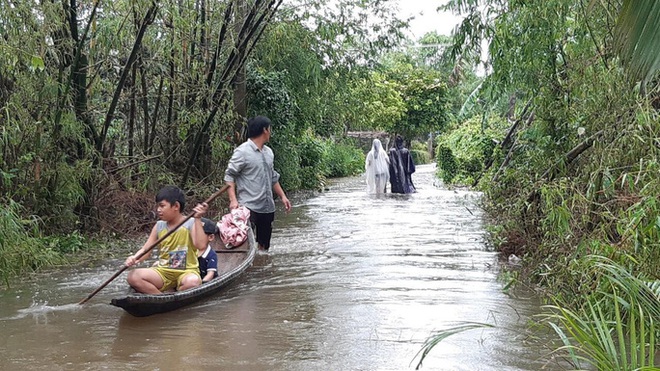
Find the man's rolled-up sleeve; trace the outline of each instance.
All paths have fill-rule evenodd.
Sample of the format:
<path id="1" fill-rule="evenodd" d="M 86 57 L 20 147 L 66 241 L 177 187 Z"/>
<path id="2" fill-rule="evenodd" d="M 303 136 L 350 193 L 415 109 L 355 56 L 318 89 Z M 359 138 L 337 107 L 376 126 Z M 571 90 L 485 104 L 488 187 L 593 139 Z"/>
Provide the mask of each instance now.
<path id="1" fill-rule="evenodd" d="M 236 179 L 241 172 L 245 164 L 244 156 L 236 149 L 233 153 L 227 168 L 225 172 L 224 181 L 227 182 L 236 182 Z"/>
<path id="2" fill-rule="evenodd" d="M 272 186 L 273 186 L 278 182 L 280 178 L 280 174 L 276 171 L 273 168 L 272 175 L 273 173 L 272 180 Z"/>

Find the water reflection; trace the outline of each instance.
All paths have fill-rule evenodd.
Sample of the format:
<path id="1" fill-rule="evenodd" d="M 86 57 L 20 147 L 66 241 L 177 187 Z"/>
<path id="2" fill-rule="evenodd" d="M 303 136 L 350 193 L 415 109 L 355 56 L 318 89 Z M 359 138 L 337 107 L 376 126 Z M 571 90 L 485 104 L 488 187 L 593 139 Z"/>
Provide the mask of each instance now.
<path id="1" fill-rule="evenodd" d="M 251 269 L 221 295 L 174 312 L 138 319 L 108 304 L 112 296 L 124 290 L 125 275 L 121 276 L 81 308 L 55 310 L 78 302 L 115 272 L 122 262 L 112 261 L 102 268 L 55 272 L 14 290 L 0 293 L 0 322 L 4 335 L 0 341 L 0 353 L 8 369 L 57 370 L 191 369 L 196 370 L 238 369 L 243 370 L 397 370 L 414 369 L 413 359 L 431 333 L 464 321 L 496 324 L 497 329 L 475 330 L 449 338 L 431 352 L 421 369 L 438 370 L 561 370 L 558 365 L 543 360 L 549 349 L 540 348 L 530 339 L 526 321 L 539 310 L 535 299 L 505 296 L 497 279 L 495 253 L 486 249 L 481 211 L 477 206 L 480 194 L 434 187 L 433 166 L 419 166 L 414 178 L 419 193 L 408 195 L 366 195 L 363 178 L 343 179 L 332 184 L 329 191 L 311 197 L 293 196 L 294 211 L 287 215 L 278 210 L 271 252 L 258 255 Z"/>

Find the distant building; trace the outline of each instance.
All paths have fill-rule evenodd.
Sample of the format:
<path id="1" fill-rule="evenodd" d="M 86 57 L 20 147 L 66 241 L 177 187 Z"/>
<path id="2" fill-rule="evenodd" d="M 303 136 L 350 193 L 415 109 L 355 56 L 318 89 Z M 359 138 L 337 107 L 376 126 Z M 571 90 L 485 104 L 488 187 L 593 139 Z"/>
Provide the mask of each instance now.
<path id="1" fill-rule="evenodd" d="M 383 148 L 387 151 L 389 148 L 390 137 L 389 133 L 384 132 L 370 131 L 349 131 L 345 133 L 347 137 L 356 138 L 360 144 L 360 148 L 362 148 L 365 153 L 369 151 L 372 145 L 373 139 L 378 139 L 383 143 Z"/>

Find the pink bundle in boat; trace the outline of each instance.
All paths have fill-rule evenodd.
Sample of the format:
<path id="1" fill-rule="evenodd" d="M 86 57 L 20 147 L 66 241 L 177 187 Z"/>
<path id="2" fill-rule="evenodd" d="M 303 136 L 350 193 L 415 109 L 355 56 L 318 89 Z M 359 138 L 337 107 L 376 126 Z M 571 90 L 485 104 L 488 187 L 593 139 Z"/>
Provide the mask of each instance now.
<path id="1" fill-rule="evenodd" d="M 244 243 L 247 238 L 248 232 L 248 228 L 250 228 L 250 221 L 249 223 L 250 211 L 246 207 L 242 206 L 231 210 L 229 213 L 225 214 L 217 224 L 220 231 L 220 237 L 226 248 L 231 249 Z"/>

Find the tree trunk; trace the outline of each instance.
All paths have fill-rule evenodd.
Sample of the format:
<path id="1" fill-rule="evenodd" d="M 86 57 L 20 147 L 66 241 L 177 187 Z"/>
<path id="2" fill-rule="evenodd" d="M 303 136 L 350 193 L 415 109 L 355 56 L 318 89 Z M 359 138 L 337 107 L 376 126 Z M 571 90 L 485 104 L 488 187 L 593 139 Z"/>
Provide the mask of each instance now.
<path id="1" fill-rule="evenodd" d="M 109 128 L 114 118 L 114 114 L 120 98 L 123 87 L 124 86 L 130 70 L 137 57 L 138 52 L 141 46 L 142 40 L 148 26 L 153 22 L 157 12 L 158 5 L 156 1 L 152 1 L 152 4 L 150 8 L 147 12 L 142 21 L 130 55 L 123 69 L 105 118 L 99 142 L 97 144 L 97 150 L 102 151 Z"/>
<path id="2" fill-rule="evenodd" d="M 129 87 L 130 91 L 130 97 L 129 114 L 127 139 L 128 145 L 128 157 L 132 158 L 134 154 L 135 131 L 135 127 L 136 95 L 136 85 L 135 87 L 137 69 L 134 63 L 131 69 L 131 78 Z"/>
<path id="3" fill-rule="evenodd" d="M 565 166 L 569 164 L 573 161 L 586 150 L 591 147 L 596 139 L 603 134 L 604 130 L 600 130 L 579 144 L 561 158 L 554 163 L 551 167 L 544 172 L 540 179 L 547 178 L 547 180 L 552 180 L 556 175 L 557 171 L 557 167 L 560 163 L 564 162 Z"/>
<path id="4" fill-rule="evenodd" d="M 238 68 L 233 81 L 234 103 L 234 111 L 236 115 L 236 121 L 234 127 L 234 131 L 238 134 L 243 134 L 246 130 L 243 130 L 247 117 L 247 86 L 245 65 L 241 64 Z M 235 25 L 235 29 L 234 29 L 237 39 L 241 33 L 242 25 L 241 21 L 245 19 L 246 11 L 246 5 L 244 1 L 240 0 L 233 0 L 236 2 Z M 245 48 L 239 48 L 237 51 L 237 59 L 242 60 L 245 54 Z M 245 135 L 237 135 L 233 137 L 240 140 L 238 141 L 241 142 L 245 139 Z"/>
<path id="5" fill-rule="evenodd" d="M 150 134 L 148 142 L 146 149 L 146 154 L 150 156 L 153 152 L 153 148 L 156 135 L 156 124 L 158 119 L 158 115 L 161 101 L 162 101 L 162 96 L 164 81 L 164 76 L 161 74 L 158 90 L 156 101 L 152 118 L 151 123 Z"/>
<path id="6" fill-rule="evenodd" d="M 227 30 L 227 26 L 231 19 L 233 7 L 233 2 L 229 2 L 225 11 L 222 26 L 219 35 L 213 58 L 212 58 L 209 69 L 208 68 L 206 83 L 208 87 L 212 86 L 215 71 L 222 46 L 223 45 Z"/>
<path id="7" fill-rule="evenodd" d="M 261 0 L 257 0 L 245 19 L 233 48 L 228 57 L 225 66 L 215 90 L 213 96 L 211 103 L 213 106 L 202 127 L 196 134 L 194 143 L 201 143 L 202 137 L 207 131 L 214 119 L 222 103 L 221 101 L 225 96 L 227 89 L 231 87 L 238 69 L 245 64 L 245 57 L 250 54 L 255 45 L 260 38 L 266 26 L 281 4 L 283 0 L 274 0 L 265 5 Z M 190 157 L 179 187 L 184 188 L 196 159 L 199 146 L 195 144 L 194 151 Z M 243 50 L 243 58 L 238 57 L 238 50 Z"/>
<path id="8" fill-rule="evenodd" d="M 142 146 L 144 153 L 148 152 L 149 143 L 150 135 L 150 125 L 148 103 L 148 97 L 149 95 L 147 83 L 147 77 L 142 58 L 141 57 L 140 71 L 142 95 L 140 100 L 141 102 L 143 113 L 143 137 Z M 162 85 L 162 78 L 161 83 Z"/>
<path id="9" fill-rule="evenodd" d="M 171 152 L 172 144 L 171 146 L 172 141 L 174 122 L 174 89 L 176 78 L 176 68 L 174 60 L 175 54 L 174 49 L 172 49 L 170 59 L 169 83 L 167 115 L 166 127 L 164 131 L 163 142 L 163 152 L 169 153 Z"/>

